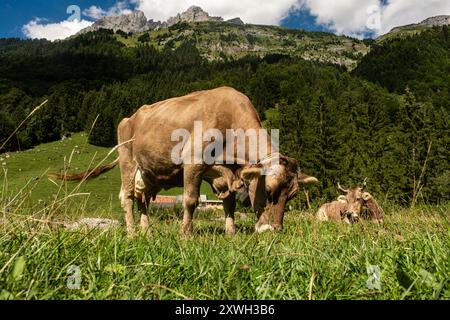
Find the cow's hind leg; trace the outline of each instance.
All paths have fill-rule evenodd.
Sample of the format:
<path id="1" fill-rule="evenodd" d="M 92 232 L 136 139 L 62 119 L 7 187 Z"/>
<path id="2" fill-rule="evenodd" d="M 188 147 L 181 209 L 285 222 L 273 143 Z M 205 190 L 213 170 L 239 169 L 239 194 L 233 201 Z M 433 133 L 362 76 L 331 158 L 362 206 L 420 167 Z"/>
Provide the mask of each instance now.
<path id="1" fill-rule="evenodd" d="M 184 166 L 184 186 L 183 205 L 184 211 L 182 229 L 182 233 L 185 235 L 192 235 L 193 231 L 193 214 L 199 203 L 200 191 L 201 184 L 202 180 L 203 170 L 203 166 L 189 165 Z"/>
<path id="2" fill-rule="evenodd" d="M 121 145 L 118 149 L 121 178 L 121 189 L 119 197 L 121 202 L 121 205 L 125 213 L 125 218 L 128 236 L 131 236 L 134 232 L 134 222 L 133 211 L 134 195 L 136 164 L 132 156 L 132 142 Z M 118 133 L 118 138 L 119 144 L 126 142 L 132 138 L 132 133 L 127 119 L 125 119 L 119 124 Z"/>
<path id="3" fill-rule="evenodd" d="M 124 211 L 127 230 L 128 235 L 133 235 L 134 231 L 134 219 L 133 215 L 134 195 L 134 174 L 135 168 L 132 167 L 126 164 L 121 165 L 121 174 L 122 184 L 120 193 L 119 197 L 121 202 L 121 205 Z M 130 175 L 129 172 L 133 172 Z"/>
<path id="4" fill-rule="evenodd" d="M 236 200 L 235 195 L 233 192 L 230 196 L 223 200 L 224 209 L 225 213 L 225 230 L 226 234 L 231 235 L 235 235 L 236 233 L 235 220 L 234 212 L 235 214 L 236 204 Z"/>

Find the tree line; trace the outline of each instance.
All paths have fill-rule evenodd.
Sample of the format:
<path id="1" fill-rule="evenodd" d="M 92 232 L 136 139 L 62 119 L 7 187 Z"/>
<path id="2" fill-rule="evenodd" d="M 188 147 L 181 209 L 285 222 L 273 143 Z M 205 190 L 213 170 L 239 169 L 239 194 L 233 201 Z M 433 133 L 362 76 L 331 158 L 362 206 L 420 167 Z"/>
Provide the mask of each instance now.
<path id="1" fill-rule="evenodd" d="M 341 67 L 311 62 L 283 55 L 272 55 L 261 58 L 252 56 L 224 62 L 206 62 L 193 43 L 185 42 L 176 49 L 166 48 L 160 51 L 145 43 L 131 49 L 117 41 L 113 32 L 105 31 L 93 32 L 65 41 L 53 43 L 43 40 L 0 39 L 0 141 L 4 141 L 29 112 L 44 99 L 49 99 L 48 105 L 35 115 L 7 146 L 8 150 L 23 150 L 44 142 L 54 141 L 69 133 L 83 131 L 90 132 L 89 143 L 101 146 L 112 146 L 116 144 L 116 128 L 121 119 L 132 115 L 140 106 L 191 92 L 225 85 L 233 87 L 247 94 L 257 109 L 266 127 L 280 129 L 282 152 L 298 159 L 303 170 L 319 178 L 322 184 L 315 192 L 319 197 L 330 198 L 336 195 L 336 182 L 355 186 L 368 176 L 372 191 L 384 199 L 407 205 L 420 202 L 437 203 L 450 200 L 450 167 L 449 60 L 449 42 L 445 27 L 404 39 L 396 39 L 374 46 L 355 71 L 351 73 Z"/>

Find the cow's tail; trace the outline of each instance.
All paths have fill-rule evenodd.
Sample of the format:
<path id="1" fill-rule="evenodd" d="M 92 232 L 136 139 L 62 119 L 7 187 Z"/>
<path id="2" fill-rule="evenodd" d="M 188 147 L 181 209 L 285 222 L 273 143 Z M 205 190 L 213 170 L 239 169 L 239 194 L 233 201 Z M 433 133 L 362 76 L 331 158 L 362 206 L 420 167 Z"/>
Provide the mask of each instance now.
<path id="1" fill-rule="evenodd" d="M 49 178 L 54 179 L 68 181 L 79 181 L 92 179 L 97 177 L 111 170 L 119 164 L 119 158 L 116 159 L 116 160 L 109 164 L 103 166 L 97 167 L 91 170 L 82 173 L 74 174 L 69 174 L 65 173 L 61 174 L 51 173 L 47 175 Z"/>

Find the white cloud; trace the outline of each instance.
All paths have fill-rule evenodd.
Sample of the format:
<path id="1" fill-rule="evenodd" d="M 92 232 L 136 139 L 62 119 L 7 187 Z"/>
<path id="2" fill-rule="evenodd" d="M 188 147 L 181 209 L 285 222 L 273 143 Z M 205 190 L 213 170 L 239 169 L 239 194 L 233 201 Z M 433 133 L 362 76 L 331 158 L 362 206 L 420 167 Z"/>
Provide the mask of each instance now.
<path id="1" fill-rule="evenodd" d="M 94 6 L 94 5 L 83 11 L 83 15 L 84 15 L 90 18 L 97 20 L 103 17 L 107 14 L 107 11 L 104 10 L 100 7 Z"/>
<path id="2" fill-rule="evenodd" d="M 384 7 L 382 13 L 382 23 L 381 34 L 388 32 L 395 27 L 420 22 L 430 17 L 440 15 L 450 15 L 450 1 L 446 0 L 390 0 L 387 6 Z"/>
<path id="3" fill-rule="evenodd" d="M 23 32 L 27 37 L 35 39 L 36 38 L 40 39 L 44 38 L 52 41 L 67 38 L 92 25 L 92 21 L 81 19 L 70 19 L 54 23 L 47 23 L 45 19 L 35 18 L 37 19 L 32 20 L 22 27 Z M 105 10 L 100 7 L 92 6 L 82 12 L 84 15 L 97 20 L 105 16 L 125 14 L 128 14 L 132 12 L 128 1 L 118 1 L 115 5 Z"/>
<path id="4" fill-rule="evenodd" d="M 317 17 L 317 23 L 326 25 L 333 30 L 340 34 L 345 34 L 357 36 L 367 31 L 366 26 L 369 17 L 367 10 L 369 7 L 380 4 L 378 0 L 336 0 L 332 1 L 326 0 L 306 0 L 305 5 L 309 8 L 312 15 Z"/>
<path id="5" fill-rule="evenodd" d="M 288 15 L 291 8 L 299 8 L 302 1 L 296 0 L 276 0 L 271 1 L 255 0 L 163 0 L 134 0 L 137 9 L 142 10 L 149 19 L 164 21 L 180 12 L 184 11 L 193 5 L 199 6 L 213 16 L 220 16 L 225 19 L 229 19 L 237 17 L 241 17 L 246 23 L 267 24 L 278 24 L 282 19 Z"/>
<path id="6" fill-rule="evenodd" d="M 94 19 L 97 20 L 105 16 L 112 16 L 132 13 L 132 11 L 128 2 L 129 1 L 118 1 L 115 5 L 106 10 L 102 9 L 101 7 L 95 6 L 94 5 L 83 11 L 83 14 L 86 16 Z"/>
<path id="7" fill-rule="evenodd" d="M 373 31 L 378 35 L 389 32 L 394 27 L 414 23 L 418 23 L 431 16 L 450 14 L 450 1 L 446 0 L 389 0 L 384 4 L 378 0 L 306 0 L 305 6 L 310 9 L 312 15 L 317 16 L 317 23 L 327 25 L 338 33 L 356 36 L 360 36 L 370 30 L 366 27 L 369 20 L 374 12 L 367 11 L 371 6 L 379 6 L 380 28 Z"/>
<path id="8" fill-rule="evenodd" d="M 93 22 L 84 20 L 66 20 L 61 22 L 55 23 L 44 23 L 44 20 L 40 19 L 35 19 L 23 26 L 22 30 L 27 37 L 35 39 L 40 39 L 44 38 L 52 41 L 66 38 L 93 24 Z"/>

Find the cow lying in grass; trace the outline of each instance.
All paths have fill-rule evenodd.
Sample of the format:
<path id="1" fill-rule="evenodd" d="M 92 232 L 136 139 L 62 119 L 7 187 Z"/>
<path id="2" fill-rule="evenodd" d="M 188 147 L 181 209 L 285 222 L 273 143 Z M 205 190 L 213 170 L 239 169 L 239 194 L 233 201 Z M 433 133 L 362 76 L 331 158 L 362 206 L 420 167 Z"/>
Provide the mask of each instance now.
<path id="1" fill-rule="evenodd" d="M 364 186 L 352 189 L 344 189 L 338 183 L 338 188 L 347 194 L 339 196 L 337 200 L 323 205 L 318 211 L 316 215 L 317 219 L 321 221 L 343 221 L 349 224 L 359 221 L 361 219 L 369 220 L 379 222 L 383 222 L 384 212 L 375 199 L 370 193 L 365 192 L 366 182 L 364 182 Z"/>
<path id="2" fill-rule="evenodd" d="M 349 204 L 345 196 L 340 196 L 337 200 L 330 203 L 323 204 L 319 210 L 316 215 L 317 219 L 321 221 L 343 221 L 350 224 L 350 223 L 359 219 L 358 215 L 349 212 L 348 209 Z"/>

